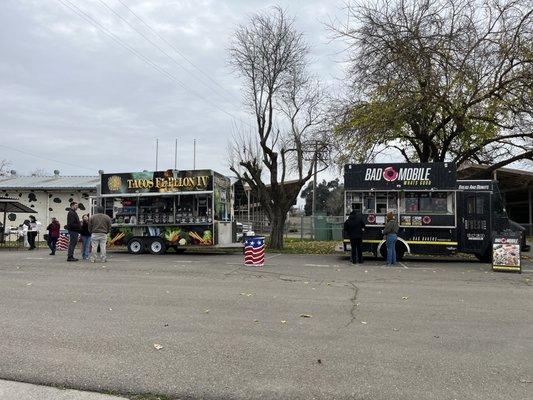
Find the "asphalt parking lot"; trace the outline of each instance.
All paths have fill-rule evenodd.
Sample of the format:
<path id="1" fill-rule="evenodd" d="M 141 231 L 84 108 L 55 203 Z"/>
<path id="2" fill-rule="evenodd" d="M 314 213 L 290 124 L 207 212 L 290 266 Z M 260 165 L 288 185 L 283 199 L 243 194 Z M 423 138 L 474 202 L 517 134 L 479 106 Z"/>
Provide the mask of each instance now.
<path id="1" fill-rule="evenodd" d="M 269 254 L 264 268 L 242 266 L 242 255 L 169 254 L 160 256 L 113 253 L 108 264 L 67 263 L 62 256 L 52 259 L 45 250 L 0 252 L 0 378 L 70 388 L 131 395 L 153 393 L 184 399 L 533 399 L 533 265 L 525 261 L 523 274 L 493 273 L 488 265 L 472 261 L 425 259 L 406 261 L 396 268 L 388 268 L 375 259 L 355 267 L 339 256 L 281 255 Z"/>

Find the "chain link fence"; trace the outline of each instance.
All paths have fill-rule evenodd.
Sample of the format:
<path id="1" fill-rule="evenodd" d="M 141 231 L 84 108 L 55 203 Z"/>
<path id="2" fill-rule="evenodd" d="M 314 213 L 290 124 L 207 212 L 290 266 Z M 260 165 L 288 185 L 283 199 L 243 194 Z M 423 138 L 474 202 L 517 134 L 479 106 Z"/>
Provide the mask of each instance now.
<path id="1" fill-rule="evenodd" d="M 315 217 L 315 222 L 313 225 L 313 217 L 309 216 L 292 216 L 287 219 L 284 230 L 284 237 L 322 241 L 342 241 L 342 235 L 343 225 L 345 218 L 342 216 L 327 216 L 319 215 Z M 244 228 L 250 227 L 256 234 L 265 235 L 269 235 L 271 230 L 270 223 L 266 220 L 262 220 L 242 221 Z"/>

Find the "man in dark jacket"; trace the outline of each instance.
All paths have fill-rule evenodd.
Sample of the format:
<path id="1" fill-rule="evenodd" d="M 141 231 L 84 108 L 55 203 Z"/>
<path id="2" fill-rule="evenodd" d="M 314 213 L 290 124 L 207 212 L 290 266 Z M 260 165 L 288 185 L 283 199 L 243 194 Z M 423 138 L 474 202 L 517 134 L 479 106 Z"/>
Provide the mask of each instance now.
<path id="1" fill-rule="evenodd" d="M 347 238 L 350 239 L 351 249 L 351 262 L 355 264 L 358 263 L 363 263 L 362 244 L 363 232 L 365 228 L 365 224 L 364 219 L 362 215 L 359 210 L 355 210 L 351 212 L 348 218 L 344 224 L 344 231 Z"/>
<path id="2" fill-rule="evenodd" d="M 69 243 L 67 261 L 78 261 L 78 259 L 74 257 L 75 248 L 78 242 L 81 225 L 79 217 L 76 211 L 79 205 L 75 202 L 71 202 L 70 205 L 70 209 L 67 216 L 67 223 L 66 227 L 68 231 L 69 237 Z"/>

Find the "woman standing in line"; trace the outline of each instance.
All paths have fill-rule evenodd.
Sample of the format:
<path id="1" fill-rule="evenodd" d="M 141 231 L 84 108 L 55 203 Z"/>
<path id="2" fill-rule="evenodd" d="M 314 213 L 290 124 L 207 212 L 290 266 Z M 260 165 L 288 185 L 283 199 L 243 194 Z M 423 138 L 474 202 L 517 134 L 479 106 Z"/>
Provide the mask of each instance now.
<path id="1" fill-rule="evenodd" d="M 385 241 L 386 239 L 387 257 L 387 266 L 394 266 L 396 263 L 396 251 L 395 249 L 399 227 L 397 221 L 396 221 L 392 212 L 387 212 L 387 222 L 385 225 L 383 231 Z"/>
<path id="2" fill-rule="evenodd" d="M 82 243 L 82 256 L 83 260 L 89 260 L 91 241 L 91 234 L 89 231 L 88 220 L 89 222 L 89 214 L 84 214 L 82 217 L 82 224 L 80 232 Z"/>
<path id="3" fill-rule="evenodd" d="M 47 227 L 48 233 L 48 238 L 47 243 L 51 251 L 50 255 L 55 255 L 57 244 L 60 234 L 60 224 L 55 217 L 52 217 L 51 222 Z"/>
<path id="4" fill-rule="evenodd" d="M 38 223 L 35 217 L 33 215 L 29 217 L 30 219 L 29 228 L 27 233 L 27 237 L 29 245 L 29 250 L 32 250 L 36 248 L 35 241 L 36 243 L 36 238 L 39 230 Z"/>

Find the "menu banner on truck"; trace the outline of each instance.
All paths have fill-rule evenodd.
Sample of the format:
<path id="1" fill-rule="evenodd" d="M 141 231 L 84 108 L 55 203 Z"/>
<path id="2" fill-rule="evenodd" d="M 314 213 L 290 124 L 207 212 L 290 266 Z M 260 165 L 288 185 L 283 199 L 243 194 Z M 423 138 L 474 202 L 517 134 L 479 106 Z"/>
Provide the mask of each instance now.
<path id="1" fill-rule="evenodd" d="M 449 163 L 396 163 L 392 164 L 347 164 L 344 171 L 345 185 L 346 190 L 391 190 L 410 189 L 414 190 L 421 189 L 426 189 L 451 190 L 456 189 L 456 168 L 455 164 Z"/>
<path id="2" fill-rule="evenodd" d="M 492 258 L 493 262 L 492 269 L 495 271 L 521 272 L 521 260 L 520 247 L 521 237 L 496 236 L 493 241 Z"/>
<path id="3" fill-rule="evenodd" d="M 185 170 L 181 171 L 173 170 L 166 171 L 138 172 L 106 174 L 101 174 L 101 191 L 102 195 L 116 194 L 116 195 L 144 193 L 173 193 L 189 191 L 209 191 L 213 190 L 213 174 L 211 170 Z"/>

